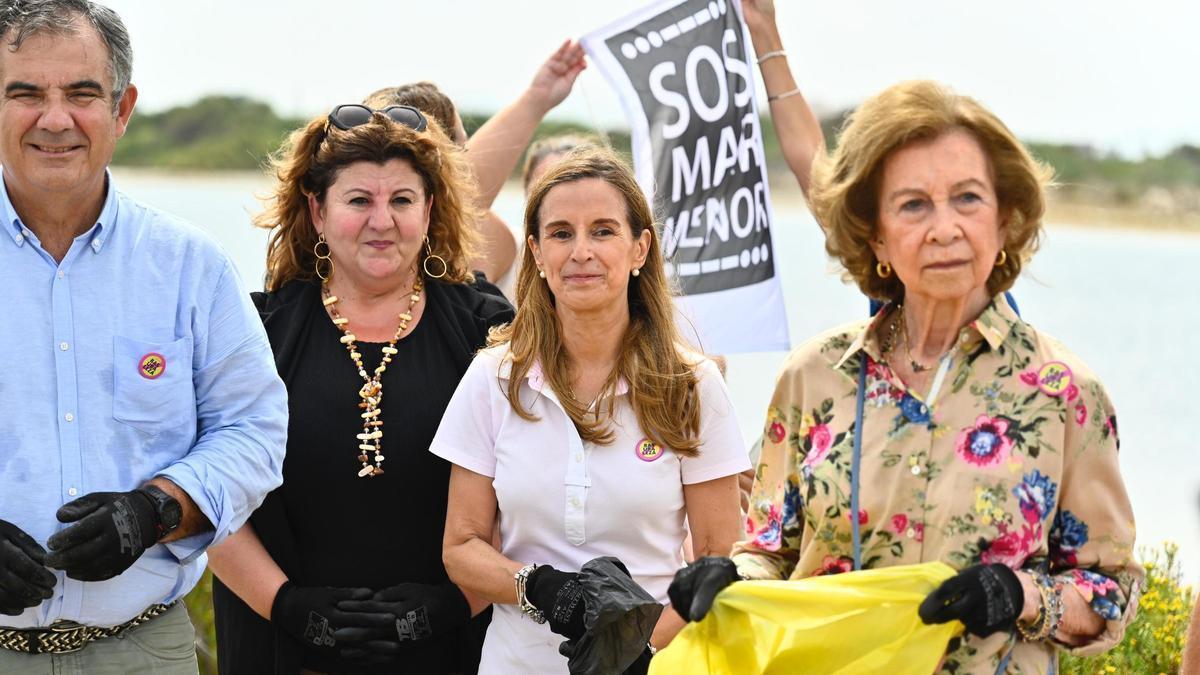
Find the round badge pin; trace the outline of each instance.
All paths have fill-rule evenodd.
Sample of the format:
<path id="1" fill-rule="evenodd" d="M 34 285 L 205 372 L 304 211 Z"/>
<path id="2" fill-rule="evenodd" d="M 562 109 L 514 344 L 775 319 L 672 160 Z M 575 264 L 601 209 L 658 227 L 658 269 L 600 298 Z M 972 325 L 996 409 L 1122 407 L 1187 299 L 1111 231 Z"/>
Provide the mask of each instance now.
<path id="1" fill-rule="evenodd" d="M 156 379 L 164 373 L 166 368 L 166 360 L 161 354 L 152 352 L 145 355 L 139 360 L 138 369 L 139 374 L 144 378 L 152 380 Z"/>
<path id="2" fill-rule="evenodd" d="M 1057 361 L 1045 363 L 1038 371 L 1037 379 L 1039 388 L 1048 395 L 1057 397 L 1065 394 L 1074 379 L 1071 369 L 1064 363 Z"/>
<path id="3" fill-rule="evenodd" d="M 662 446 L 653 442 L 648 438 L 644 438 L 636 444 L 635 449 L 636 454 L 639 459 L 645 462 L 652 462 L 658 459 L 664 454 Z"/>

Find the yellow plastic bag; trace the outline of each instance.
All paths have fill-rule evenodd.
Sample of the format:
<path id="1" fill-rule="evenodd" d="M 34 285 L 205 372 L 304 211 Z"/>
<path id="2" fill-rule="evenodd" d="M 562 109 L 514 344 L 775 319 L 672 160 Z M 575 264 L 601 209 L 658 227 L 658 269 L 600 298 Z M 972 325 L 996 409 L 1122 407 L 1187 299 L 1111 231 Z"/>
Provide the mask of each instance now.
<path id="1" fill-rule="evenodd" d="M 916 610 L 925 596 L 956 571 L 941 561 L 788 581 L 739 582 L 719 593 L 709 614 L 701 622 L 687 625 L 651 662 L 650 675 L 705 673 L 716 675 L 787 674 L 842 674 L 885 673 L 889 675 L 931 675 L 938 664 L 950 639 L 962 632 L 964 626 L 956 621 L 940 625 L 924 625 Z"/>

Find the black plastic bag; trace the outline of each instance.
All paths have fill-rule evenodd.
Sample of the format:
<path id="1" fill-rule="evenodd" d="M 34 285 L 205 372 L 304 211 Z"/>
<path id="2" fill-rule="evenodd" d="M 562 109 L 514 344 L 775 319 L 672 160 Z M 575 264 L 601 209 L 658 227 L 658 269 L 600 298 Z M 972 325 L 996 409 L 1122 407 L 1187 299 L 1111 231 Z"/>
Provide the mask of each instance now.
<path id="1" fill-rule="evenodd" d="M 600 557 L 585 563 L 580 572 L 579 581 L 585 604 L 584 622 L 586 633 L 581 638 L 560 643 L 559 652 L 567 657 L 570 675 L 620 675 L 646 651 L 648 641 L 664 608 L 631 578 L 624 564 L 614 557 Z"/>

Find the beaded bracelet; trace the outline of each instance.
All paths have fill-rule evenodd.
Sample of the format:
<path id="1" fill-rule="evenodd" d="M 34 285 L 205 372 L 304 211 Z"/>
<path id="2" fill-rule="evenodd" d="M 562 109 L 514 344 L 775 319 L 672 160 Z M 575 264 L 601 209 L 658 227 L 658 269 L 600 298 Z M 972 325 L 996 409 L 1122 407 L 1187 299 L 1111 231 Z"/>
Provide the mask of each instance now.
<path id="1" fill-rule="evenodd" d="M 1047 607 L 1050 601 L 1049 594 L 1041 583 L 1037 583 L 1035 576 L 1035 586 L 1039 594 L 1040 602 L 1037 613 L 1033 621 L 1028 624 L 1018 620 L 1016 624 L 1017 631 L 1023 640 L 1032 642 L 1044 639 L 1042 632 L 1048 626 L 1047 615 Z"/>
<path id="2" fill-rule="evenodd" d="M 1063 615 L 1065 611 L 1065 603 L 1063 598 L 1064 586 L 1061 581 L 1053 581 L 1053 598 L 1054 611 L 1051 616 L 1051 626 L 1048 632 L 1048 639 L 1054 639 L 1062 623 Z"/>
<path id="3" fill-rule="evenodd" d="M 780 50 L 770 51 L 757 58 L 757 64 L 761 66 L 764 62 L 776 57 L 786 57 L 786 51 L 781 49 Z"/>
<path id="4" fill-rule="evenodd" d="M 517 603 L 522 613 L 536 623 L 541 624 L 546 623 L 546 619 L 543 613 L 529 602 L 526 596 L 526 586 L 529 575 L 537 568 L 537 564 L 528 564 L 518 570 L 514 576 L 517 600 Z"/>
<path id="5" fill-rule="evenodd" d="M 1033 577 L 1041 602 L 1037 615 L 1032 623 L 1025 625 L 1019 621 L 1015 624 L 1018 632 L 1024 641 L 1044 641 L 1052 638 L 1057 632 L 1060 627 L 1063 613 L 1062 584 L 1054 581 L 1045 574 L 1035 573 Z"/>

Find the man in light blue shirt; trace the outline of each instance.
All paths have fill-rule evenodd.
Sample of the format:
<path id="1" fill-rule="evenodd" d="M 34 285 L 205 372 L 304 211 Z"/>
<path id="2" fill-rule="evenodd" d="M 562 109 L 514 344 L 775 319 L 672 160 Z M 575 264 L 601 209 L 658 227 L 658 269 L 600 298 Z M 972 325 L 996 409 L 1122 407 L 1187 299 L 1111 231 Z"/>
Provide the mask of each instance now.
<path id="1" fill-rule="evenodd" d="M 133 110 L 138 91 L 129 82 L 132 59 L 128 36 L 117 14 L 87 0 L 0 0 L 0 162 L 0 288 L 4 288 L 0 349 L 5 355 L 0 379 L 0 672 L 196 672 L 192 627 L 181 605 L 168 606 L 192 588 L 205 568 L 204 550 L 238 528 L 280 480 L 286 433 L 286 395 L 259 320 L 227 256 L 198 228 L 128 199 L 116 190 L 106 168 Z"/>

